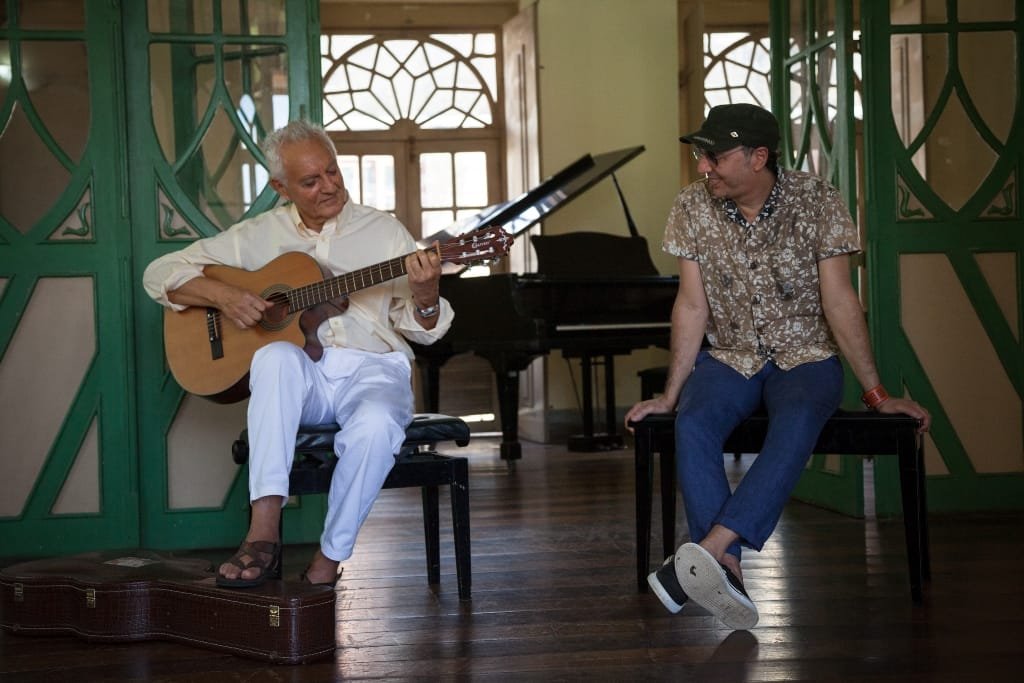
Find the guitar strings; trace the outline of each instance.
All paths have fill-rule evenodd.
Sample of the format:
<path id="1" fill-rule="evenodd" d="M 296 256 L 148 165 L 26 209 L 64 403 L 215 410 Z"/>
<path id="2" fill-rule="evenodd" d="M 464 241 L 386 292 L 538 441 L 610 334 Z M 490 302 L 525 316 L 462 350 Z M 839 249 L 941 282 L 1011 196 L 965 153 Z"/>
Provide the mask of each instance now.
<path id="1" fill-rule="evenodd" d="M 325 301 L 405 275 L 407 271 L 405 265 L 406 256 L 399 257 L 355 271 L 298 287 L 283 292 L 290 311 L 305 310 Z M 439 251 L 442 261 L 452 261 L 465 262 L 472 254 L 481 257 L 497 254 L 498 250 L 491 244 L 485 249 L 480 249 L 480 243 L 494 236 L 489 232 L 480 231 L 439 245 Z M 214 316 L 219 327 L 219 310 Z"/>
<path id="2" fill-rule="evenodd" d="M 291 310 L 303 310 L 328 300 L 404 275 L 406 271 L 404 261 L 406 257 L 399 257 L 382 263 L 331 278 L 292 289 L 287 294 L 288 304 Z"/>

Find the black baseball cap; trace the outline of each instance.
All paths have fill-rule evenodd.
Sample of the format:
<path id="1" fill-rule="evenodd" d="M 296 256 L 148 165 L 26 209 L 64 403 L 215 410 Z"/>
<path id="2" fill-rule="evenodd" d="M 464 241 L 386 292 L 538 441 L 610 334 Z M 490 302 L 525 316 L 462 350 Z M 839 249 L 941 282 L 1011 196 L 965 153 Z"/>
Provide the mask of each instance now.
<path id="1" fill-rule="evenodd" d="M 779 127 L 778 122 L 772 113 L 756 105 L 745 103 L 719 105 L 713 107 L 699 130 L 679 138 L 681 142 L 692 144 L 702 149 L 712 152 L 723 152 L 741 145 L 749 147 L 765 147 L 776 152 L 779 141 Z"/>

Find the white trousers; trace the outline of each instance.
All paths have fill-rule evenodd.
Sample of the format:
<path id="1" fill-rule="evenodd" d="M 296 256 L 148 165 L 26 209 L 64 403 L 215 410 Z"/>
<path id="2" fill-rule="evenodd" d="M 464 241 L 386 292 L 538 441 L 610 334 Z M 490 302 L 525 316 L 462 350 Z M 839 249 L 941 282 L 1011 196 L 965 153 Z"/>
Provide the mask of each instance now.
<path id="1" fill-rule="evenodd" d="M 405 437 L 405 429 L 414 416 L 410 363 L 400 351 L 384 354 L 347 349 L 327 348 L 319 362 L 313 362 L 302 349 L 288 342 L 272 342 L 254 353 L 250 375 L 251 398 L 248 409 L 250 501 L 269 496 L 288 496 L 289 474 L 294 457 L 295 441 L 299 425 L 336 423 L 342 427 L 335 437 L 334 449 L 338 458 L 328 497 L 328 508 L 321 540 L 321 552 L 332 560 L 341 561 L 351 557 L 357 533 L 379 493 Z"/>

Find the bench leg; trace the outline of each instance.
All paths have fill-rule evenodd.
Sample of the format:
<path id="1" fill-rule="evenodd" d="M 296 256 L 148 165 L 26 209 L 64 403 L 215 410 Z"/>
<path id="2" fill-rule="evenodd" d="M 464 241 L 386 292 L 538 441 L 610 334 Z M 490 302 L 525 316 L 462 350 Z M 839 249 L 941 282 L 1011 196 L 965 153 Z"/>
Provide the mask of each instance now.
<path id="1" fill-rule="evenodd" d="M 439 531 L 439 499 L 437 486 L 421 486 L 422 495 L 425 544 L 426 548 L 428 583 L 433 585 L 440 584 L 440 554 Z"/>
<path id="2" fill-rule="evenodd" d="M 676 479 L 674 432 L 662 437 L 662 442 L 659 446 L 661 486 L 662 508 L 663 556 L 667 557 L 674 554 L 676 550 L 676 533 L 675 520 L 677 484 Z"/>
<path id="3" fill-rule="evenodd" d="M 916 452 L 917 476 L 919 495 L 918 501 L 919 535 L 921 542 L 921 564 L 923 580 L 930 581 L 931 577 L 930 566 L 930 544 L 927 508 L 926 475 L 924 461 L 923 438 L 917 435 L 916 439 L 917 445 Z"/>
<path id="4" fill-rule="evenodd" d="M 653 477 L 651 457 L 653 441 L 651 428 L 638 425 L 635 429 L 635 493 L 636 515 L 636 555 L 638 592 L 645 593 L 649 590 L 646 580 L 649 568 L 651 516 Z"/>
<path id="5" fill-rule="evenodd" d="M 918 604 L 922 602 L 922 585 L 924 578 L 930 574 L 927 529 L 927 514 L 925 498 L 925 478 L 922 449 L 918 444 L 917 434 L 908 434 L 899 438 L 898 453 L 902 502 L 912 601 Z"/>
<path id="6" fill-rule="evenodd" d="M 454 537 L 459 601 L 467 601 L 471 599 L 471 586 L 472 582 L 471 561 L 470 513 L 468 483 L 468 462 L 464 459 L 452 460 L 453 474 L 453 482 L 450 488 L 451 493 L 452 519 Z"/>

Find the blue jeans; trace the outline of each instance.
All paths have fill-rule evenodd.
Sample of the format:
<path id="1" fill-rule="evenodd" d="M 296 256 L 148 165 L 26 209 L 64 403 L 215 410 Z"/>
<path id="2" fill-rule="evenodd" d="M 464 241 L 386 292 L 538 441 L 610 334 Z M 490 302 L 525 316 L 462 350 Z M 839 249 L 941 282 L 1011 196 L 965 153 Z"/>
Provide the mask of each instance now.
<path id="1" fill-rule="evenodd" d="M 691 541 L 697 543 L 704 539 L 714 525 L 719 524 L 737 533 L 740 539 L 729 547 L 727 552 L 741 558 L 741 544 L 759 551 L 775 527 L 784 507 L 810 456 L 823 425 L 840 405 L 844 374 L 838 357 L 800 365 L 787 371 L 770 362 L 749 380 L 702 349 L 680 395 L 675 429 L 678 477 L 686 511 Z M 769 417 L 768 433 L 762 449 L 735 490 L 731 491 L 726 475 L 723 454 L 724 441 L 738 424 L 763 406 Z"/>

